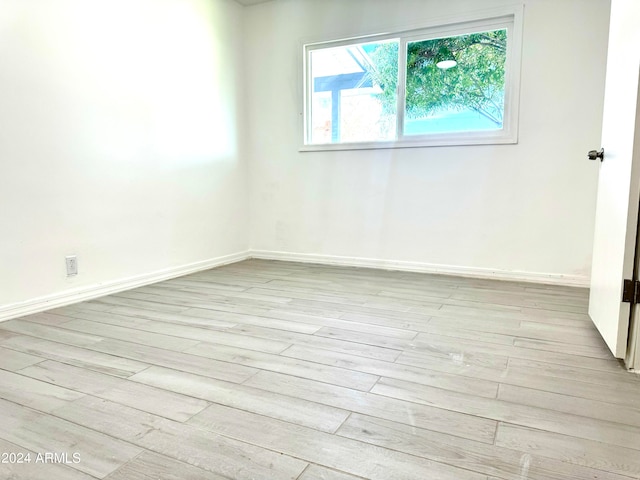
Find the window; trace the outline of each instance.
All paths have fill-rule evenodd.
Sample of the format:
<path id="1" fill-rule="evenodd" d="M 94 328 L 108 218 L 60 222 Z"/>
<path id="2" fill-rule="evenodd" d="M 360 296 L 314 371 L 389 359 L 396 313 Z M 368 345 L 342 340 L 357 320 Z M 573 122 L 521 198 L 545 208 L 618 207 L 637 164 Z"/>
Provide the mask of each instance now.
<path id="1" fill-rule="evenodd" d="M 304 150 L 379 148 L 410 146 L 516 143 L 519 70 L 519 30 L 514 13 L 502 16 L 391 34 L 371 35 L 356 39 L 308 44 L 304 46 L 305 63 L 304 130 Z"/>

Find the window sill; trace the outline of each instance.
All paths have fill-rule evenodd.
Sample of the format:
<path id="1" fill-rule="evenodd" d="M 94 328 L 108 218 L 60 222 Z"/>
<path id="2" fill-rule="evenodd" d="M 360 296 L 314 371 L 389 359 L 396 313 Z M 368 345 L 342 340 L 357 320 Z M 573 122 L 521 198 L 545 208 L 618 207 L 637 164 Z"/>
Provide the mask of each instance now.
<path id="1" fill-rule="evenodd" d="M 501 134 L 498 136 L 479 136 L 477 137 L 469 136 L 453 138 L 449 137 L 430 138 L 408 139 L 396 141 L 360 142 L 346 143 L 324 144 L 303 145 L 299 148 L 299 152 L 343 151 L 348 150 L 366 150 L 389 149 L 441 147 L 468 146 L 501 145 L 518 144 L 517 136 L 512 136 Z"/>

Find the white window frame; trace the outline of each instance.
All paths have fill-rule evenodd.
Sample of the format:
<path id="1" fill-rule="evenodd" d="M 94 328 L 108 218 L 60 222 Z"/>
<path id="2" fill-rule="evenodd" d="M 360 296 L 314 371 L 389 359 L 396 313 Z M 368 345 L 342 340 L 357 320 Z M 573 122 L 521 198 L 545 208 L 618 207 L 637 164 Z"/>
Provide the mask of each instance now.
<path id="1" fill-rule="evenodd" d="M 448 146 L 512 144 L 518 143 L 518 131 L 523 5 L 480 12 L 462 17 L 457 17 L 426 22 L 420 27 L 410 27 L 331 40 L 324 40 L 302 43 L 302 62 L 303 91 L 300 108 L 302 146 L 299 151 L 321 151 Z M 503 123 L 503 129 L 497 130 L 456 132 L 418 135 L 404 135 L 405 101 L 405 86 L 407 51 L 407 45 L 411 42 L 499 29 L 507 28 L 507 50 L 505 68 L 505 101 Z M 399 52 L 398 104 L 396 132 L 396 140 L 388 141 L 347 142 L 316 144 L 311 144 L 311 107 L 313 84 L 309 70 L 311 52 L 320 49 L 387 40 L 400 39 Z"/>

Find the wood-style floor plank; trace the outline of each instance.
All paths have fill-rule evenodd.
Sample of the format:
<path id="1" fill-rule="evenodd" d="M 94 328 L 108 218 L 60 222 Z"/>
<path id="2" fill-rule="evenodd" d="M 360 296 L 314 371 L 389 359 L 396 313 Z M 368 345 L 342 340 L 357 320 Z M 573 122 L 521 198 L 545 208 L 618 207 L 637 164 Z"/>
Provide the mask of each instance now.
<path id="1" fill-rule="evenodd" d="M 74 391 L 99 397 L 178 421 L 185 421 L 201 411 L 208 406 L 207 402 L 192 397 L 142 384 L 92 371 L 51 361 L 47 361 L 26 368 L 18 372 L 22 375 L 50 383 L 56 386 Z"/>
<path id="2" fill-rule="evenodd" d="M 497 422 L 479 417 L 446 410 L 378 395 L 291 376 L 269 372 L 260 372 L 244 383 L 247 385 L 273 392 L 278 392 L 291 396 L 355 412 L 442 432 L 446 432 L 463 437 L 487 443 L 493 443 Z"/>
<path id="3" fill-rule="evenodd" d="M 448 410 L 514 424 L 582 438 L 640 450 L 640 428 L 632 426 L 605 421 L 508 402 L 501 400 L 468 395 L 388 378 L 382 378 L 371 391 L 376 394 Z"/>
<path id="4" fill-rule="evenodd" d="M 562 394 L 530 388 L 501 384 L 497 398 L 513 403 L 537 407 L 597 419 L 640 427 L 640 410 L 638 406 L 640 400 L 636 400 L 636 408 L 622 405 Z"/>
<path id="5" fill-rule="evenodd" d="M 363 345 L 375 348 L 389 349 L 398 351 L 398 354 L 408 347 L 412 343 L 412 339 L 408 339 L 398 338 L 358 331 L 332 327 L 323 327 L 314 333 L 314 336 L 318 336 L 349 343 L 353 345 Z"/>
<path id="6" fill-rule="evenodd" d="M 256 337 L 291 344 L 320 348 L 327 350 L 386 361 L 395 361 L 401 353 L 401 349 L 373 346 L 355 342 L 335 339 L 330 335 L 326 336 L 330 338 L 319 338 L 324 328 L 317 331 L 314 335 L 302 334 L 275 329 L 250 325 L 237 325 L 227 331 L 241 334 L 249 345 L 252 340 L 247 337 Z"/>
<path id="7" fill-rule="evenodd" d="M 272 417 L 327 432 L 334 432 L 344 421 L 350 415 L 348 411 L 255 388 L 244 385 L 239 385 L 221 381 L 213 380 L 209 378 L 159 367 L 152 367 L 130 378 L 135 381 L 235 408 Z"/>
<path id="8" fill-rule="evenodd" d="M 370 374 L 415 382 L 455 391 L 493 398 L 497 395 L 498 383 L 469 377 L 462 377 L 458 375 L 445 373 L 404 365 L 359 357 L 325 350 L 306 347 L 293 346 L 282 352 L 282 355 L 295 358 Z"/>
<path id="9" fill-rule="evenodd" d="M 104 324 L 83 320 L 72 320 L 58 326 L 62 329 L 70 330 L 98 335 L 105 338 L 110 338 L 133 342 L 164 349 L 179 351 L 183 351 L 198 344 L 198 340 L 181 338 L 162 334 L 154 333 L 118 326 Z"/>
<path id="10" fill-rule="evenodd" d="M 566 354 L 571 354 L 577 356 L 583 356 L 602 359 L 610 359 L 611 352 L 602 344 L 598 346 L 584 345 L 575 345 L 564 342 L 524 338 L 517 338 L 514 342 L 515 347 L 552 352 L 556 352 Z"/>
<path id="11" fill-rule="evenodd" d="M 227 322 L 227 326 L 233 327 L 239 324 L 254 325 L 262 327 L 266 327 L 299 333 L 312 334 L 322 327 L 315 322 L 311 321 L 306 322 L 292 321 L 274 314 L 275 310 L 266 312 L 262 309 L 260 315 L 230 311 L 217 311 L 198 308 L 194 308 L 187 311 L 190 323 L 198 321 L 201 325 L 206 325 L 212 321 L 218 321 Z M 271 311 L 271 315 L 266 315 Z"/>
<path id="12" fill-rule="evenodd" d="M 53 341 L 65 344 L 83 347 L 97 343 L 103 340 L 101 336 L 85 333 L 78 333 L 59 328 L 60 324 L 44 325 L 25 320 L 18 321 L 14 320 L 1 323 L 0 328 L 19 334 L 27 335 L 37 337 L 49 341 Z"/>
<path id="13" fill-rule="evenodd" d="M 250 260 L 0 323 L 0 452 L 81 452 L 80 464 L 17 465 L 0 463 L 0 478 L 23 480 L 200 480 L 236 479 L 281 480 L 436 479 L 468 480 L 640 480 L 640 376 L 630 374 L 609 352 L 587 314 L 589 294 L 586 289 L 417 273 L 261 260 Z"/>
<path id="14" fill-rule="evenodd" d="M 122 377 L 127 377 L 148 367 L 148 364 L 119 356 L 76 347 L 71 345 L 50 341 L 40 338 L 19 335 L 0 342 L 5 347 L 47 359 L 55 360 L 65 363 Z"/>
<path id="15" fill-rule="evenodd" d="M 127 307 L 132 308 L 144 308 L 149 309 L 167 314 L 173 313 L 178 314 L 188 309 L 188 307 L 178 305 L 164 304 L 142 300 L 129 299 L 115 295 L 110 295 L 112 296 L 102 297 L 92 302 L 106 305 L 114 310 L 118 308 L 123 308 Z"/>
<path id="16" fill-rule="evenodd" d="M 628 476 L 635 478 L 640 478 L 640 456 L 637 451 L 619 446 L 613 446 L 594 441 L 538 430 L 500 423 L 496 440 L 496 445 L 564 461 L 570 460 L 571 463 Z"/>
<path id="17" fill-rule="evenodd" d="M 96 431 L 53 416 L 44 414 L 17 404 L 0 400 L 0 412 L 2 412 L 3 427 L 0 431 L 0 438 L 37 453 L 55 452 L 68 454 L 72 458 L 74 453 L 79 454 L 80 460 L 77 464 L 73 464 L 73 468 L 98 478 L 102 478 L 115 470 L 142 452 L 141 448 Z"/>
<path id="18" fill-rule="evenodd" d="M 145 451 L 136 457 L 105 478 L 105 480 L 148 480 L 152 479 L 165 480 L 227 480 L 228 478 L 193 466 L 166 456 L 147 451 Z"/>
<path id="19" fill-rule="evenodd" d="M 60 326 L 63 324 L 75 319 L 81 319 L 103 323 L 110 325 L 132 328 L 137 328 L 141 325 L 151 322 L 151 320 L 132 316 L 121 315 L 110 312 L 97 311 L 92 309 L 85 308 L 86 304 L 82 303 L 67 307 L 63 310 L 59 309 L 60 313 L 55 316 L 62 320 L 57 320 L 55 326 Z M 22 319 L 32 322 L 34 317 L 26 317 Z"/>
<path id="20" fill-rule="evenodd" d="M 270 353 L 279 353 L 288 348 L 291 342 L 280 341 L 238 334 L 231 329 L 218 329 L 204 328 L 200 326 L 193 327 L 186 325 L 180 325 L 166 321 L 145 320 L 139 323 L 130 323 L 126 332 L 129 336 L 139 334 L 130 330 L 132 328 L 136 330 L 169 336 L 180 339 L 186 339 L 245 348 Z M 133 317 L 112 315 L 103 315 L 97 316 L 90 313 L 77 313 L 73 317 L 95 322 L 112 324 L 115 316 L 117 321 L 124 324 Z M 183 350 L 196 344 L 190 343 L 183 348 L 172 348 L 178 350 Z M 66 323 L 60 326 L 70 328 L 70 324 Z"/>
<path id="21" fill-rule="evenodd" d="M 615 385 L 610 385 L 610 389 L 604 389 L 603 385 L 541 375 L 534 370 L 515 367 L 510 366 L 502 383 L 520 385 L 529 388 L 568 395 L 581 398 L 624 405 L 640 409 L 640 399 L 637 391 L 640 385 L 635 382 L 631 384 L 619 383 Z"/>
<path id="22" fill-rule="evenodd" d="M 7 455 L 6 462 L 0 462 L 0 478 L 10 480 L 49 480 L 53 479 L 76 480 L 95 480 L 96 477 L 83 473 L 65 464 L 44 463 L 44 456 L 38 457 L 38 453 L 43 454 L 43 452 L 35 452 L 4 440 L 0 439 L 0 455 Z M 13 463 L 9 461 L 11 457 L 8 455 L 15 455 L 15 460 L 20 459 L 21 463 Z M 25 458 L 30 458 L 26 462 Z M 74 461 L 72 457 L 70 461 Z"/>
<path id="23" fill-rule="evenodd" d="M 49 412 L 58 407 L 83 396 L 83 394 L 67 388 L 61 387 L 21 375 L 16 373 L 0 370 L 0 398 L 45 412 Z"/>
<path id="24" fill-rule="evenodd" d="M 117 403 L 88 396 L 55 411 L 55 415 L 82 426 L 94 428 L 107 435 L 134 445 L 139 449 L 144 449 L 172 458 L 226 478 L 241 480 L 268 479 L 295 480 L 309 464 L 298 459 L 264 448 L 188 424 L 174 421 L 127 407 Z"/>
<path id="25" fill-rule="evenodd" d="M 358 477 L 342 472 L 340 472 L 316 465 L 310 465 L 307 468 L 299 478 L 298 480 L 357 480 L 365 477 Z"/>
<path id="26" fill-rule="evenodd" d="M 561 379 L 568 379 L 586 383 L 590 383 L 598 385 L 606 385 L 614 388 L 623 385 L 630 386 L 628 385 L 640 386 L 640 375 L 631 375 L 618 362 L 615 371 L 602 371 L 579 367 L 580 366 L 569 366 L 543 361 L 527 360 L 513 357 L 509 359 L 509 368 L 529 369 L 536 374 L 548 377 L 553 377 Z"/>
<path id="27" fill-rule="evenodd" d="M 70 321 L 64 314 L 60 313 L 51 313 L 52 311 L 34 314 L 20 318 L 23 320 L 49 326 L 55 326 Z M 71 307 L 64 307 L 70 310 L 73 308 Z"/>
<path id="28" fill-rule="evenodd" d="M 352 414 L 336 434 L 436 461 L 450 464 L 507 480 L 535 479 L 540 480 L 623 480 L 619 475 L 607 473 L 578 465 L 570 464 L 536 455 L 534 450 L 524 464 L 522 453 L 504 447 L 466 440 L 453 436 L 368 416 Z"/>
<path id="29" fill-rule="evenodd" d="M 159 310 L 154 310 L 152 306 L 145 306 L 145 308 L 139 308 L 128 306 L 118 306 L 108 313 L 119 314 L 125 316 L 129 316 L 149 320 L 167 321 L 178 324 L 202 326 L 206 328 L 221 329 L 232 327 L 238 323 L 231 319 L 227 319 L 230 315 L 223 312 L 218 313 L 207 310 L 203 310 L 206 314 L 199 317 L 195 315 L 183 314 L 167 312 Z M 195 311 L 200 311 L 200 309 L 192 309 Z M 153 305 L 150 301 L 149 305 Z"/>
<path id="30" fill-rule="evenodd" d="M 396 451 L 383 448 L 269 418 L 214 404 L 205 411 L 192 418 L 189 422 L 217 432 L 226 435 L 267 448 L 274 448 L 286 454 L 342 471 L 374 480 L 423 480 L 427 474 L 430 478 L 442 480 L 484 480 L 484 476 L 477 473 L 407 455 Z"/>
<path id="31" fill-rule="evenodd" d="M 1 347 L 0 348 L 0 369 L 12 371 L 16 371 L 31 365 L 44 361 L 44 358 Z"/>
<path id="32" fill-rule="evenodd" d="M 308 378 L 335 385 L 351 387 L 355 389 L 367 391 L 377 382 L 378 376 L 337 367 L 328 366 L 317 363 L 281 356 L 221 345 L 201 343 L 196 346 L 184 352 L 208 358 L 245 366 L 265 371 L 279 372 L 301 377 Z"/>
<path id="33" fill-rule="evenodd" d="M 258 369 L 236 363 L 226 362 L 182 352 L 178 352 L 115 339 L 106 339 L 91 347 L 99 352 L 110 352 L 110 354 L 119 355 L 123 358 L 135 361 L 145 361 L 151 364 L 171 368 L 233 382 L 241 383 L 256 373 Z M 137 373 L 144 369 L 140 369 L 133 373 Z"/>
<path id="34" fill-rule="evenodd" d="M 519 346 L 499 345 L 476 342 L 458 339 L 431 338 L 427 341 L 423 340 L 419 347 L 411 349 L 412 353 L 421 353 L 425 355 L 434 355 L 442 357 L 462 357 L 480 364 L 491 365 L 506 364 L 506 359 L 513 358 L 558 364 L 570 367 L 589 368 L 587 369 L 620 372 L 620 363 L 610 355 L 605 356 L 598 353 L 599 357 L 583 356 L 575 353 L 529 348 L 525 345 Z M 565 344 L 568 349 L 573 346 Z"/>
<path id="35" fill-rule="evenodd" d="M 512 347 L 492 344 L 484 344 L 480 342 L 465 341 L 458 339 L 443 337 L 435 338 L 431 337 L 427 339 L 424 338 L 411 344 L 411 348 L 405 349 L 405 353 L 409 353 L 415 355 L 421 355 L 428 357 L 447 358 L 460 363 L 469 363 L 481 366 L 492 367 L 497 368 L 506 367 L 509 359 L 508 353 Z"/>

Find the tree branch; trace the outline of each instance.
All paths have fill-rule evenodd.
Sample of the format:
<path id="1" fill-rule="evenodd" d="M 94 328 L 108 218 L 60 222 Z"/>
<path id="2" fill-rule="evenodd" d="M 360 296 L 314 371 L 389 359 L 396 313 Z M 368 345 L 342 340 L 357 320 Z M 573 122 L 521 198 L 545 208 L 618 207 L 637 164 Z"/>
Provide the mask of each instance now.
<path id="1" fill-rule="evenodd" d="M 493 122 L 498 126 L 502 126 L 502 122 L 494 117 L 489 113 L 478 106 L 472 106 L 472 109 L 481 115 Z"/>

